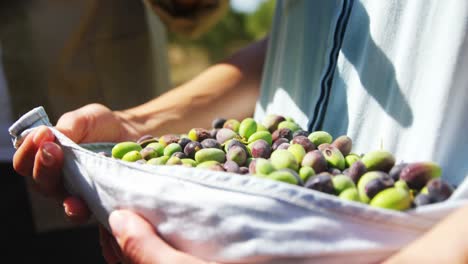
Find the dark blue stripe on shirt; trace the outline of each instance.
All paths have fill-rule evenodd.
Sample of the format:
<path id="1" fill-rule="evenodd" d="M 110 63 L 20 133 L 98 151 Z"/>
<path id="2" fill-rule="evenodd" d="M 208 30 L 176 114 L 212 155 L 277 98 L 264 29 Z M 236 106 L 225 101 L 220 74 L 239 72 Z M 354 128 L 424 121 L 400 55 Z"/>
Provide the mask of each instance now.
<path id="1" fill-rule="evenodd" d="M 331 92 L 333 78 L 335 70 L 338 57 L 339 51 L 342 45 L 342 41 L 344 36 L 352 7 L 354 0 L 344 0 L 342 9 L 335 28 L 333 43 L 333 47 L 329 55 L 329 62 L 328 67 L 326 72 L 321 82 L 321 89 L 319 98 L 315 107 L 313 115 L 309 123 L 308 127 L 308 131 L 311 132 L 321 129 L 328 104 L 330 92 Z"/>

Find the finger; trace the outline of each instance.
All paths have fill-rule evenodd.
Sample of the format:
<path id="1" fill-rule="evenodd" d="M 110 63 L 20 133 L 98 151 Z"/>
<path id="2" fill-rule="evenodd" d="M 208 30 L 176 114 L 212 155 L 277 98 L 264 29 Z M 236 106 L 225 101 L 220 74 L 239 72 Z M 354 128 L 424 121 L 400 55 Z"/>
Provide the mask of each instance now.
<path id="1" fill-rule="evenodd" d="M 61 170 L 63 166 L 63 152 L 59 146 L 55 143 L 46 141 L 41 144 L 36 154 L 35 159 L 33 170 L 33 179 L 38 185 L 42 193 L 49 196 L 58 196 L 64 192 L 62 184 Z"/>
<path id="2" fill-rule="evenodd" d="M 85 223 L 89 218 L 91 214 L 90 210 L 88 208 L 84 202 L 79 198 L 77 197 L 70 196 L 65 199 L 64 198 L 63 204 L 64 210 L 66 215 L 69 220 L 75 223 Z"/>
<path id="3" fill-rule="evenodd" d="M 82 112 L 79 108 L 78 110 L 66 113 L 60 117 L 57 123 L 56 128 L 65 135 L 73 141 L 77 143 L 80 143 L 86 135 L 88 128 L 89 123 L 87 115 L 82 114 Z"/>
<path id="4" fill-rule="evenodd" d="M 148 264 L 161 263 L 158 252 L 165 251 L 169 251 L 166 246 L 157 239 L 154 229 L 145 221 L 135 216 L 131 213 L 127 211 L 113 211 L 109 217 L 109 221 L 113 234 L 116 238 L 117 242 L 122 250 L 122 252 L 125 257 L 130 263 L 141 264 Z"/>
<path id="5" fill-rule="evenodd" d="M 111 241 L 112 237 L 105 228 L 103 228 L 100 224 L 99 226 L 99 233 L 100 243 L 102 251 L 102 253 L 107 263 L 116 263 L 121 260 L 120 259 L 114 251 L 113 246 L 112 248 Z"/>
<path id="6" fill-rule="evenodd" d="M 113 235 L 114 235 L 125 257 L 130 263 L 141 264 L 179 264 L 187 264 L 194 263 L 199 264 L 204 262 L 188 255 L 182 253 L 174 249 L 167 244 L 160 238 L 159 238 L 151 224 L 132 212 L 125 210 L 119 210 L 111 213 L 109 220 Z"/>
<path id="7" fill-rule="evenodd" d="M 15 153 L 13 159 L 13 166 L 15 170 L 21 175 L 26 176 L 31 176 L 32 174 L 36 153 L 39 147 L 42 143 L 47 141 L 52 142 L 55 138 L 51 130 L 44 126 L 40 126 L 29 134 L 21 145 Z"/>

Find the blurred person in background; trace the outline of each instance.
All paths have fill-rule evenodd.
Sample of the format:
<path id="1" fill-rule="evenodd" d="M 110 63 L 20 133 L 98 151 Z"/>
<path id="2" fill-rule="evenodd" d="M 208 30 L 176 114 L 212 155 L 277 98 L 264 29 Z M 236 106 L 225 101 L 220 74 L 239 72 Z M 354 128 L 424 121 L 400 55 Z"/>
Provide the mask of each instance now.
<path id="1" fill-rule="evenodd" d="M 3 227 L 7 232 L 2 234 L 11 248 L 22 248 L 27 254 L 17 256 L 18 262 L 62 263 L 67 256 L 67 263 L 95 263 L 102 261 L 96 227 L 92 220 L 88 226 L 77 228 L 63 217 L 63 212 L 52 199 L 48 199 L 35 193 L 33 182 L 17 176 L 12 167 L 13 150 L 7 130 L 14 120 L 32 108 L 41 105 L 46 108 L 53 124 L 64 113 L 83 105 L 95 102 L 104 104 L 112 109 L 122 109 L 142 103 L 165 92 L 171 87 L 167 54 L 167 43 L 166 28 L 184 36 L 195 37 L 206 31 L 222 16 L 228 5 L 227 1 L 182 0 L 178 1 L 152 0 L 143 1 L 107 0 L 64 1 L 52 0 L 21 0 L 17 1 L 1 1 L 0 6 L 0 104 L 2 108 L 0 114 L 0 168 L 3 178 L 1 198 L 4 202 L 1 206 Z"/>

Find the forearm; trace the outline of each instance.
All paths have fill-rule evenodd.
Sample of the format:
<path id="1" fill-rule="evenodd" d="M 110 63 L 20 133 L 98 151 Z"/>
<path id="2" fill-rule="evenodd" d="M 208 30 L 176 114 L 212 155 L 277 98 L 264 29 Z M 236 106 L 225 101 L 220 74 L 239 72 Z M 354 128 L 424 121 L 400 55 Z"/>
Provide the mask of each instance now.
<path id="1" fill-rule="evenodd" d="M 468 219 L 468 205 L 458 210 L 448 216 L 423 236 L 406 247 L 383 263 L 388 264 L 411 263 L 415 262 L 422 263 L 468 263 L 468 224 L 466 219 Z"/>
<path id="2" fill-rule="evenodd" d="M 194 127 L 209 127 L 214 117 L 221 117 L 242 119 L 253 114 L 260 87 L 261 76 L 266 49 L 266 39 L 249 46 L 238 52 L 228 59 L 209 68 L 190 81 L 142 105 L 120 112 L 140 134 L 148 134 L 159 135 L 167 133 L 183 133 Z"/>

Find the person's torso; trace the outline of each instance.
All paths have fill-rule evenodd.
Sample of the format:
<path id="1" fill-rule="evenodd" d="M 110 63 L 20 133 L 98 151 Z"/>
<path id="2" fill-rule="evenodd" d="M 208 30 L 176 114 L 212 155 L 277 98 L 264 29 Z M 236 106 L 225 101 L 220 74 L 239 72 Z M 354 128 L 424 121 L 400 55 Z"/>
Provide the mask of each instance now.
<path id="1" fill-rule="evenodd" d="M 50 116 L 53 123 L 63 113 L 93 102 L 105 104 L 112 109 L 123 109 L 143 103 L 168 90 L 169 86 L 169 79 L 167 57 L 166 36 L 164 27 L 153 12 L 146 12 L 142 1 L 97 1 L 93 0 L 81 1 L 63 1 L 42 0 L 38 1 L 17 1 L 0 4 L 0 40 L 3 50 L 2 60 L 13 110 L 13 120 L 38 105 L 43 105 Z"/>
<path id="2" fill-rule="evenodd" d="M 259 120 L 267 113 L 276 113 L 291 116 L 305 129 L 310 131 L 323 130 L 330 132 L 334 137 L 346 134 L 353 139 L 353 150 L 359 154 L 382 148 L 392 152 L 399 161 L 433 160 L 442 165 L 445 177 L 456 184 L 462 180 L 468 170 L 468 164 L 464 161 L 468 155 L 468 139 L 465 134 L 468 129 L 468 90 L 468 76 L 463 72 L 468 70 L 467 33 L 468 3 L 464 1 L 411 1 L 395 0 L 377 1 L 339 0 L 321 1 L 279 0 L 263 78 L 261 96 L 258 102 L 255 117 Z"/>

